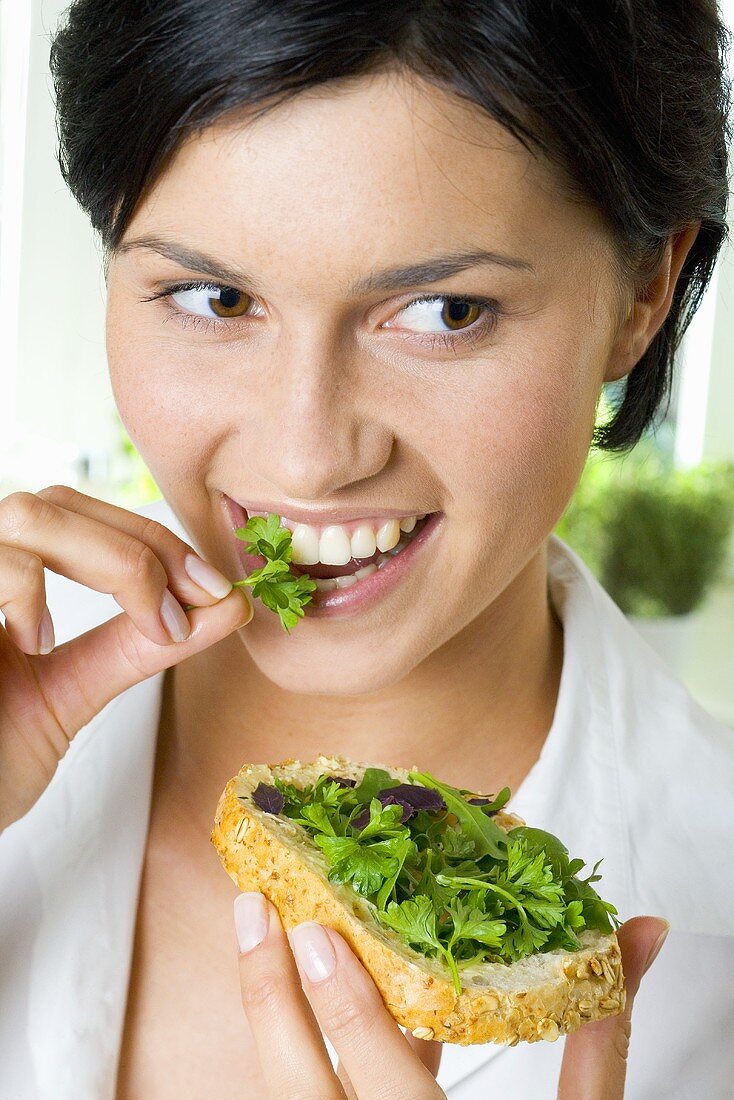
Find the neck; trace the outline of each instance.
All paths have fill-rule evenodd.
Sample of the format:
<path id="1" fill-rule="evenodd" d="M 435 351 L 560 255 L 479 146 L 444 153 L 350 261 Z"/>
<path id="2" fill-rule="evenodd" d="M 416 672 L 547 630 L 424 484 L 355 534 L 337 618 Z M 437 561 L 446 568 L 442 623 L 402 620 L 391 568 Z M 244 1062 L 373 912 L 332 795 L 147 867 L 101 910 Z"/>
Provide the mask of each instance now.
<path id="1" fill-rule="evenodd" d="M 236 633 L 166 673 L 153 798 L 174 799 L 197 829 L 210 830 L 217 800 L 227 780 L 246 762 L 277 762 L 291 758 L 309 761 L 322 752 L 389 766 L 419 767 L 456 786 L 493 794 L 506 785 L 514 792 L 537 759 L 552 722 L 562 667 L 562 629 L 548 602 L 545 546 L 486 610 L 397 684 L 362 697 L 316 696 L 285 691 L 260 674 Z"/>

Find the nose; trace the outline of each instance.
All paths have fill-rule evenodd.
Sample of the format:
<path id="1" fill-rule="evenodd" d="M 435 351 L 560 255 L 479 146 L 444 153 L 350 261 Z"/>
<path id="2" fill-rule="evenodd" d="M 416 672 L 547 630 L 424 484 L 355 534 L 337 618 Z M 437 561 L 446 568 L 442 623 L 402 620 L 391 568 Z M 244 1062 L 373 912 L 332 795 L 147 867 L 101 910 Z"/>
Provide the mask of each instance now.
<path id="1" fill-rule="evenodd" d="M 254 476 L 273 486 L 273 496 L 308 502 L 334 498 L 340 489 L 374 477 L 387 465 L 395 440 L 385 410 L 381 410 L 379 396 L 360 367 L 359 352 L 341 347 L 339 341 L 315 332 L 310 336 L 301 329 L 298 334 L 284 334 L 268 360 L 257 415 L 247 417 L 257 439 L 247 438 L 247 465 L 251 470 L 256 455 Z"/>

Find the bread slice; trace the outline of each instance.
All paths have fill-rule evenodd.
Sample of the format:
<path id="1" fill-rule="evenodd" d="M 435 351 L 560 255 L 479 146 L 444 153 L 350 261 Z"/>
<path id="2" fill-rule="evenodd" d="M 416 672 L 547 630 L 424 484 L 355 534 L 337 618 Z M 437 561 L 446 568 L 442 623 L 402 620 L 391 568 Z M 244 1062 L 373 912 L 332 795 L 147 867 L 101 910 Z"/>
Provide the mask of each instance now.
<path id="1" fill-rule="evenodd" d="M 521 1041 L 554 1040 L 562 1033 L 573 1032 L 583 1023 L 622 1012 L 626 997 L 617 935 L 586 928 L 578 935 L 584 949 L 574 952 L 559 949 L 531 955 L 509 965 L 485 962 L 461 970 L 462 993 L 457 997 L 446 963 L 420 955 L 373 915 L 375 906 L 347 885 L 329 882 L 326 858 L 299 823 L 260 810 L 250 797 L 260 781 L 271 786 L 275 777 L 303 788 L 325 772 L 360 781 L 366 768 L 380 766 L 401 782 L 409 782 L 406 769 L 350 761 L 340 756 L 320 756 L 311 763 L 289 760 L 276 764 L 247 764 L 226 785 L 217 808 L 212 838 L 227 872 L 241 891 L 260 890 L 277 908 L 286 931 L 304 920 L 314 920 L 340 932 L 372 977 L 395 1020 L 421 1038 L 464 1045 L 491 1042 L 512 1046 Z M 492 817 L 499 827 L 508 830 L 525 823 L 518 815 L 500 810 Z"/>

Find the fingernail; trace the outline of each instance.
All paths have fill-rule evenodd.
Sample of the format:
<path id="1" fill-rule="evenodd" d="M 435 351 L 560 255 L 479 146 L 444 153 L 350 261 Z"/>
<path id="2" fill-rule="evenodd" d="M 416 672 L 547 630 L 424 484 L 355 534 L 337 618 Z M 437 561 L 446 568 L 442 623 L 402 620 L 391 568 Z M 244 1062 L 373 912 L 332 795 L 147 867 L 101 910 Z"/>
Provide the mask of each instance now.
<path id="1" fill-rule="evenodd" d="M 242 625 L 247 625 L 252 619 L 254 615 L 254 603 L 253 598 L 249 590 L 244 586 L 237 585 L 238 589 L 245 597 L 249 611 L 249 615 Z"/>
<path id="2" fill-rule="evenodd" d="M 45 606 L 39 625 L 38 636 L 38 649 L 40 654 L 46 654 L 52 651 L 55 643 L 53 625 L 48 606 Z"/>
<path id="3" fill-rule="evenodd" d="M 189 553 L 184 560 L 185 570 L 191 580 L 213 597 L 221 599 L 227 596 L 232 588 L 232 584 L 214 567 L 197 556 Z"/>
<path id="4" fill-rule="evenodd" d="M 235 927 L 238 946 L 241 953 L 246 953 L 262 942 L 267 932 L 268 926 L 268 915 L 264 896 L 258 892 L 243 892 L 236 897 L 234 903 L 234 911 Z"/>
<path id="5" fill-rule="evenodd" d="M 667 937 L 670 927 L 669 922 L 665 921 L 666 927 L 660 935 L 653 946 L 647 959 L 643 971 L 643 975 L 648 970 L 654 961 L 663 945 Z"/>
<path id="6" fill-rule="evenodd" d="M 190 635 L 190 625 L 181 606 L 170 591 L 166 589 L 163 595 L 160 610 L 160 616 L 164 627 L 174 642 L 182 642 Z"/>
<path id="7" fill-rule="evenodd" d="M 295 926 L 291 931 L 290 937 L 298 963 L 311 981 L 318 982 L 323 980 L 332 974 L 336 965 L 336 956 L 330 940 L 323 927 L 315 922 L 304 922 Z"/>

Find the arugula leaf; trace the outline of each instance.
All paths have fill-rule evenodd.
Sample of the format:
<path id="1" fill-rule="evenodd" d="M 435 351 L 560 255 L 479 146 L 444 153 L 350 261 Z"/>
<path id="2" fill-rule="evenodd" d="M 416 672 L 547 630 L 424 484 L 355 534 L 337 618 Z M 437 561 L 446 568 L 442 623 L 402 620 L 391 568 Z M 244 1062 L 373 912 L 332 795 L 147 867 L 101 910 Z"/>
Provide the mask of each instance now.
<path id="1" fill-rule="evenodd" d="M 591 875 L 585 880 L 580 880 L 576 877 L 572 878 L 566 885 L 567 896 L 581 901 L 584 921 L 587 927 L 593 927 L 606 932 L 611 932 L 620 926 L 621 922 L 618 918 L 618 912 L 615 906 L 608 902 L 601 899 L 597 892 L 589 885 L 590 881 L 598 881 L 602 876 L 596 874 L 596 869 L 602 861 L 601 858 L 595 865 Z"/>
<path id="2" fill-rule="evenodd" d="M 292 559 L 292 536 L 288 529 L 280 526 L 280 516 L 270 512 L 267 517 L 249 516 L 246 525 L 235 530 L 235 535 L 246 543 L 246 551 L 251 554 L 264 556 L 266 561 L 264 566 L 253 571 L 244 579 L 233 582 L 233 586 L 250 587 L 254 596 L 260 598 L 262 603 L 277 614 L 286 633 L 305 615 L 303 609 L 312 599 L 312 593 L 318 588 L 312 578 L 305 574 L 293 574 L 288 566 Z"/>
<path id="3" fill-rule="evenodd" d="M 490 854 L 493 858 L 502 860 L 506 858 L 507 834 L 490 818 L 484 813 L 481 807 L 468 804 L 457 788 L 436 781 L 430 774 L 410 771 L 409 778 L 439 791 L 449 810 L 455 814 L 463 831 L 475 843 L 477 859 Z"/>

